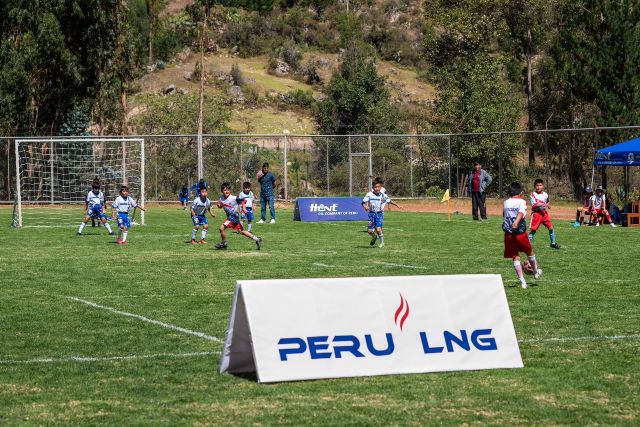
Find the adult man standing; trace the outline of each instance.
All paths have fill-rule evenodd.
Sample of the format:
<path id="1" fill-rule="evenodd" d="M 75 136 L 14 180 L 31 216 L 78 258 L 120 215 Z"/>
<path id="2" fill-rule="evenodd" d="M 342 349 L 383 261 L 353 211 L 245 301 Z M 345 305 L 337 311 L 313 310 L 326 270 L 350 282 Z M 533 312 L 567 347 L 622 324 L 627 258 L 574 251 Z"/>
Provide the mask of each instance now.
<path id="1" fill-rule="evenodd" d="M 469 185 L 472 201 L 472 214 L 474 220 L 478 220 L 478 210 L 483 221 L 487 220 L 485 201 L 486 203 L 486 195 L 485 193 L 486 187 L 492 183 L 492 178 L 488 172 L 484 170 L 479 162 L 474 162 L 474 169 L 469 176 Z"/>
<path id="2" fill-rule="evenodd" d="M 257 177 L 258 180 L 261 185 L 260 199 L 261 207 L 261 218 L 258 224 L 264 224 L 266 220 L 266 206 L 268 203 L 271 217 L 270 224 L 275 223 L 274 191 L 276 180 L 274 175 L 269 170 L 269 164 L 265 162 L 262 166 L 262 170 L 258 172 Z"/>

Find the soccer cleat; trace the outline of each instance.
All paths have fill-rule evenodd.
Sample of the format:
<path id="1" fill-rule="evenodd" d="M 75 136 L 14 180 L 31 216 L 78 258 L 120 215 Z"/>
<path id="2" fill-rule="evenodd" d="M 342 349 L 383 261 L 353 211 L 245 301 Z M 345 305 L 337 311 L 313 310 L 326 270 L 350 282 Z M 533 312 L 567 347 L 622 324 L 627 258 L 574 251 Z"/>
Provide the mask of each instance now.
<path id="1" fill-rule="evenodd" d="M 600 222 L 596 222 L 596 227 L 599 227 L 600 226 Z"/>
<path id="2" fill-rule="evenodd" d="M 215 248 L 219 250 L 226 250 L 227 248 L 227 244 L 223 242 L 222 242 L 215 245 Z"/>
<path id="3" fill-rule="evenodd" d="M 192 239 L 191 242 L 192 246 L 194 244 L 196 244 L 196 240 L 194 239 Z"/>
<path id="4" fill-rule="evenodd" d="M 538 268 L 536 274 L 535 272 L 534 277 L 537 281 L 538 278 L 539 280 L 542 275 L 542 269 Z"/>
<path id="5" fill-rule="evenodd" d="M 556 249 L 560 249 L 560 245 L 556 243 L 552 243 L 550 246 L 551 248 Z"/>
<path id="6" fill-rule="evenodd" d="M 110 236 L 114 235 L 114 233 L 112 230 L 110 233 L 109 231 L 109 235 L 112 235 Z"/>
<path id="7" fill-rule="evenodd" d="M 527 286 L 526 281 L 521 281 L 521 283 L 520 283 L 522 288 L 525 289 L 527 289 Z"/>
<path id="8" fill-rule="evenodd" d="M 580 222 L 577 221 L 573 223 L 572 226 L 572 227 L 576 228 L 581 226 Z"/>
<path id="9" fill-rule="evenodd" d="M 118 238 L 117 243 L 119 245 L 123 244 L 123 242 L 121 238 Z"/>
<path id="10" fill-rule="evenodd" d="M 255 241 L 257 248 L 257 250 L 260 250 L 262 245 L 262 240 L 263 242 L 262 238 L 258 237 L 258 239 L 259 240 Z"/>
<path id="11" fill-rule="evenodd" d="M 384 246 L 384 242 L 382 242 L 379 244 L 379 248 L 383 248 Z"/>
<path id="12" fill-rule="evenodd" d="M 256 223 L 260 224 L 264 224 L 265 222 L 262 218 L 261 220 Z"/>
<path id="13" fill-rule="evenodd" d="M 275 219 L 271 219 L 269 223 L 272 224 L 274 224 L 276 222 Z"/>
<path id="14" fill-rule="evenodd" d="M 374 246 L 377 240 L 377 235 L 374 234 L 371 239 L 370 244 L 370 246 Z"/>
<path id="15" fill-rule="evenodd" d="M 76 235 L 78 236 L 82 236 L 82 233 L 81 232 L 77 232 Z"/>
<path id="16" fill-rule="evenodd" d="M 198 242 L 201 244 L 206 244 L 206 241 L 203 239 L 202 239 Z"/>
<path id="17" fill-rule="evenodd" d="M 613 223 L 610 223 L 610 225 L 613 229 L 614 228 L 617 226 Z"/>

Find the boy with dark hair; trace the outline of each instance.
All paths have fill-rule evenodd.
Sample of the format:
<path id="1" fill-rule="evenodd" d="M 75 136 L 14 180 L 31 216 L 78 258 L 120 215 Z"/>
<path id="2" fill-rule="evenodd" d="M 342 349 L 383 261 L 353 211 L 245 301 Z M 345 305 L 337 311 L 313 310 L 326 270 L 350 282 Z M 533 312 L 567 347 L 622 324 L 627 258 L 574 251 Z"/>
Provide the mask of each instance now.
<path id="1" fill-rule="evenodd" d="M 136 201 L 131 197 L 129 197 L 129 188 L 123 184 L 120 189 L 120 194 L 115 200 L 112 205 L 112 219 L 117 220 L 119 229 L 117 243 L 120 245 L 128 245 L 127 239 L 128 229 L 132 226 L 129 218 L 129 211 L 131 207 L 138 208 L 142 211 L 146 211 L 143 207 L 138 205 Z"/>
<path id="2" fill-rule="evenodd" d="M 584 203 L 582 207 L 577 209 L 576 216 L 576 222 L 572 225 L 575 227 L 579 227 L 584 223 L 584 219 L 587 214 L 591 216 L 592 212 L 591 197 L 593 193 L 593 189 L 589 186 L 585 188 L 585 198 Z"/>
<path id="3" fill-rule="evenodd" d="M 384 248 L 384 237 L 382 229 L 384 218 L 384 209 L 387 204 L 394 205 L 399 208 L 401 207 L 393 202 L 382 189 L 384 183 L 382 179 L 378 177 L 374 181 L 372 191 L 366 194 L 362 201 L 362 205 L 365 210 L 368 211 L 368 232 L 371 237 L 370 245 L 373 246 L 379 238 L 380 242 L 379 247 Z"/>
<path id="4" fill-rule="evenodd" d="M 92 184 L 92 189 L 87 194 L 84 205 L 85 217 L 81 223 L 76 235 L 82 235 L 82 232 L 89 220 L 99 219 L 104 225 L 110 235 L 113 235 L 113 231 L 107 221 L 108 216 L 106 215 L 105 208 L 105 201 L 103 192 L 100 189 L 100 182 L 96 180 Z"/>
<path id="5" fill-rule="evenodd" d="M 199 197 L 200 195 L 200 191 L 203 189 L 208 189 L 209 187 L 209 183 L 204 180 L 206 179 L 202 178 L 197 182 L 190 187 L 190 191 L 194 191 L 195 193 L 195 197 Z"/>
<path id="6" fill-rule="evenodd" d="M 231 194 L 231 188 L 229 184 L 225 182 L 221 186 L 222 195 L 217 202 L 217 207 L 224 209 L 227 216 L 227 218 L 219 228 L 221 238 L 221 242 L 215 245 L 215 249 L 226 250 L 228 245 L 225 230 L 229 228 L 253 240 L 256 244 L 257 250 L 260 250 L 262 245 L 262 238 L 255 236 L 250 232 L 244 230 L 239 218 L 237 197 Z"/>
<path id="7" fill-rule="evenodd" d="M 504 202 L 502 228 L 504 232 L 504 258 L 511 258 L 516 272 L 522 288 L 526 290 L 527 284 L 523 274 L 523 268 L 520 261 L 519 252 L 524 252 L 527 256 L 536 280 L 542 276 L 542 271 L 538 266 L 531 244 L 526 233 L 526 220 L 527 206 L 526 201 L 522 199 L 523 191 L 521 184 L 517 182 L 513 182 L 509 188 L 509 196 L 511 197 Z"/>
<path id="8" fill-rule="evenodd" d="M 201 225 L 203 228 L 201 235 L 200 243 L 205 245 L 206 241 L 205 239 L 208 229 L 208 222 L 206 216 L 207 211 L 214 217 L 216 216 L 211 211 L 211 201 L 207 196 L 209 191 L 205 188 L 200 190 L 200 196 L 196 198 L 191 206 L 191 216 L 194 227 L 192 233 L 191 244 L 196 244 L 196 235 Z"/>
<path id="9" fill-rule="evenodd" d="M 247 220 L 247 231 L 252 232 L 252 224 L 254 219 L 253 206 L 253 202 L 255 199 L 254 193 L 251 190 L 251 183 L 247 181 L 243 183 L 243 190 L 237 197 L 238 202 L 242 204 L 240 205 L 241 213 L 241 218 L 243 227 L 244 229 L 244 221 Z"/>
<path id="10" fill-rule="evenodd" d="M 606 207 L 606 197 L 604 193 L 602 186 L 598 186 L 595 194 L 590 197 L 591 204 L 596 220 L 596 226 L 600 226 L 600 220 L 606 218 L 611 227 L 616 227 Z"/>
<path id="11" fill-rule="evenodd" d="M 186 183 L 185 184 L 181 186 L 180 190 L 178 195 L 179 201 L 183 210 L 186 210 L 187 206 L 189 202 L 189 188 Z"/>
<path id="12" fill-rule="evenodd" d="M 542 179 L 536 179 L 534 183 L 535 191 L 530 194 L 530 201 L 532 208 L 532 216 L 529 235 L 527 236 L 532 244 L 536 231 L 542 223 L 549 231 L 550 243 L 550 247 L 554 249 L 561 249 L 556 240 L 555 234 L 549 214 L 547 210 L 550 209 L 549 196 L 544 190 L 544 183 Z"/>

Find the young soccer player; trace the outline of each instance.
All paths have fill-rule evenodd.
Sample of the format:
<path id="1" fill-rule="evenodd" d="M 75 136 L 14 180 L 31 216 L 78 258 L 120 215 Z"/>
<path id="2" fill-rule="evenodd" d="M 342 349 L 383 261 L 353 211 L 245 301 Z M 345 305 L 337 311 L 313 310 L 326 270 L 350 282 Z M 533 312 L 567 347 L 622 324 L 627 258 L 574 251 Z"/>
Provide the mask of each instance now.
<path id="1" fill-rule="evenodd" d="M 600 218 L 602 217 L 606 218 L 611 227 L 616 227 L 612 220 L 611 216 L 606 208 L 606 197 L 604 193 L 604 189 L 600 186 L 598 186 L 594 195 L 592 195 L 590 200 L 593 212 L 596 218 L 596 226 L 600 226 Z"/>
<path id="2" fill-rule="evenodd" d="M 201 189 L 208 189 L 209 187 L 209 183 L 204 180 L 206 179 L 202 178 L 197 182 L 190 187 L 190 191 L 194 191 L 195 193 L 195 197 L 199 197 Z"/>
<path id="3" fill-rule="evenodd" d="M 96 219 L 100 220 L 104 225 L 110 235 L 114 234 L 110 226 L 107 221 L 107 216 L 105 212 L 105 203 L 103 191 L 100 191 L 100 185 L 99 181 L 93 181 L 92 188 L 87 194 L 84 205 L 85 217 L 81 223 L 77 233 L 78 236 L 82 235 L 83 230 L 89 220 Z"/>
<path id="4" fill-rule="evenodd" d="M 536 280 L 542 276 L 542 271 L 538 266 L 531 244 L 526 233 L 526 220 L 527 206 L 526 201 L 522 198 L 523 192 L 521 184 L 517 182 L 513 182 L 509 188 L 509 196 L 511 197 L 504 202 L 503 215 L 504 247 L 504 258 L 511 258 L 513 261 L 513 265 L 523 289 L 527 289 L 527 284 L 523 274 L 523 268 L 520 261 L 519 252 L 524 252 L 527 256 Z"/>
<path id="5" fill-rule="evenodd" d="M 237 201 L 242 204 L 240 205 L 242 214 L 241 216 L 243 228 L 244 228 L 244 221 L 247 220 L 247 231 L 250 232 L 252 231 L 252 224 L 254 219 L 253 206 L 253 202 L 255 198 L 254 194 L 251 189 L 251 183 L 247 181 L 243 183 L 243 190 L 237 197 Z"/>
<path id="6" fill-rule="evenodd" d="M 584 222 L 585 215 L 591 215 L 592 211 L 591 198 L 593 194 L 592 188 L 589 186 L 585 188 L 585 198 L 584 203 L 582 207 L 577 209 L 576 216 L 576 222 L 572 225 L 575 227 L 580 227 Z"/>
<path id="7" fill-rule="evenodd" d="M 532 208 L 532 216 L 529 235 L 527 236 L 532 244 L 536 232 L 541 223 L 549 230 L 550 244 L 551 248 L 560 249 L 560 245 L 556 241 L 555 233 L 553 227 L 548 211 L 551 208 L 549 202 L 549 196 L 544 190 L 544 183 L 542 179 L 536 179 L 534 183 L 535 191 L 530 194 L 530 201 Z"/>
<path id="8" fill-rule="evenodd" d="M 187 206 L 189 202 L 189 194 L 190 192 L 188 187 L 186 183 L 180 188 L 178 196 L 179 200 L 179 201 L 183 210 L 186 210 Z"/>
<path id="9" fill-rule="evenodd" d="M 147 211 L 141 206 L 139 206 L 135 200 L 129 196 L 129 188 L 123 184 L 120 189 L 120 194 L 115 200 L 112 205 L 112 219 L 117 220 L 119 229 L 117 243 L 120 245 L 127 245 L 128 230 L 131 226 L 129 215 L 129 211 L 131 207 L 138 208 L 142 211 Z"/>
<path id="10" fill-rule="evenodd" d="M 370 245 L 374 246 L 379 238 L 380 242 L 379 247 L 384 248 L 384 237 L 382 228 L 384 219 L 384 209 L 387 204 L 393 205 L 399 208 L 401 207 L 395 203 L 389 198 L 385 192 L 382 192 L 383 184 L 383 180 L 379 177 L 374 180 L 373 189 L 364 196 L 362 203 L 363 208 L 368 212 L 368 232 L 371 237 Z"/>
<path id="11" fill-rule="evenodd" d="M 196 244 L 196 235 L 201 225 L 203 228 L 201 235 L 200 243 L 205 245 L 206 241 L 205 239 L 208 229 L 208 222 L 206 216 L 207 210 L 214 217 L 216 216 L 211 211 L 211 202 L 208 197 L 208 190 L 205 188 L 200 190 L 200 196 L 196 198 L 191 206 L 191 216 L 194 227 L 192 233 L 191 244 Z"/>
<path id="12" fill-rule="evenodd" d="M 225 182 L 221 186 L 222 195 L 217 202 L 217 207 L 224 209 L 227 216 L 227 218 L 219 229 L 221 238 L 221 242 L 215 245 L 215 249 L 223 250 L 227 249 L 228 244 L 225 230 L 229 228 L 253 240 L 256 244 L 257 250 L 260 250 L 262 245 L 262 238 L 253 235 L 251 232 L 244 230 L 239 218 L 237 197 L 231 194 L 231 188 L 229 184 Z"/>

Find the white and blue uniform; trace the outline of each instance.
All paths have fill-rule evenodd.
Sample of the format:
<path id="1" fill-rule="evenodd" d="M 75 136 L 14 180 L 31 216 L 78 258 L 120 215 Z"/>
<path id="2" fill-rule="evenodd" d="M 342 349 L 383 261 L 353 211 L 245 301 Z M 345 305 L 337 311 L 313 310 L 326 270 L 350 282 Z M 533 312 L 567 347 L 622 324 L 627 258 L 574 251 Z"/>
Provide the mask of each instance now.
<path id="1" fill-rule="evenodd" d="M 86 214 L 87 217 L 92 217 L 97 219 L 108 218 L 103 212 L 103 206 L 105 202 L 103 192 L 99 191 L 100 192 L 96 193 L 92 190 L 87 193 L 86 202 L 88 207 Z"/>
<path id="2" fill-rule="evenodd" d="M 129 196 L 125 198 L 118 196 L 115 200 L 112 205 L 113 208 L 116 209 L 118 226 L 121 227 L 126 227 L 127 229 L 131 227 L 129 216 L 129 211 L 131 207 L 137 207 L 138 205 L 134 199 Z"/>
<path id="3" fill-rule="evenodd" d="M 384 219 L 384 209 L 387 204 L 391 202 L 391 199 L 385 193 L 381 192 L 377 194 L 371 190 L 363 199 L 362 204 L 369 203 L 368 225 L 368 229 L 373 229 L 377 227 L 382 227 Z"/>
<path id="4" fill-rule="evenodd" d="M 254 193 L 250 190 L 248 194 L 243 191 L 237 196 L 237 200 L 239 204 L 241 204 L 246 201 L 245 208 L 247 212 L 246 215 L 242 213 L 242 219 L 246 219 L 249 221 L 253 221 L 254 217 L 253 208 L 253 202 L 255 198 Z"/>
<path id="5" fill-rule="evenodd" d="M 211 203 L 210 199 L 206 197 L 203 202 L 201 197 L 197 197 L 194 201 L 191 206 L 191 208 L 195 215 L 191 218 L 194 226 L 204 225 L 208 225 L 208 221 L 206 217 L 206 212 L 210 209 Z"/>

